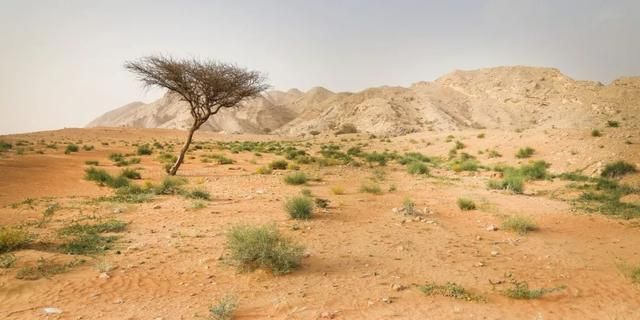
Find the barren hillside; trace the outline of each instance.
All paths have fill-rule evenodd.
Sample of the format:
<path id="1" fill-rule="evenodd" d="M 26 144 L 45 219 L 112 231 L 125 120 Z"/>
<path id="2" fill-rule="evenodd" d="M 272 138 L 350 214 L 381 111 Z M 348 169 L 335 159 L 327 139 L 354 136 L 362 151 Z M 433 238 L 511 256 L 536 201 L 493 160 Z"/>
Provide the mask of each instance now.
<path id="1" fill-rule="evenodd" d="M 318 86 L 304 93 L 296 89 L 285 91 L 269 91 L 259 98 L 246 102 L 243 108 L 225 111 L 210 120 L 204 128 L 209 131 L 231 133 L 255 133 L 274 132 L 286 135 L 302 135 L 312 130 L 325 131 L 335 130 L 346 124 L 353 124 L 362 132 L 397 135 L 428 130 L 438 131 L 483 128 L 515 130 L 533 128 L 582 128 L 597 127 L 607 120 L 625 121 L 627 127 L 638 128 L 637 114 L 640 110 L 640 77 L 627 77 L 618 79 L 607 85 L 589 81 L 577 81 L 552 68 L 515 66 L 482 69 L 470 71 L 455 71 L 432 82 L 420 82 L 408 87 L 386 87 L 371 88 L 355 93 L 335 93 Z M 90 127 L 104 126 L 117 127 L 166 128 L 183 129 L 191 123 L 188 108 L 178 97 L 169 94 L 150 104 L 135 102 L 104 114 L 86 126 Z"/>

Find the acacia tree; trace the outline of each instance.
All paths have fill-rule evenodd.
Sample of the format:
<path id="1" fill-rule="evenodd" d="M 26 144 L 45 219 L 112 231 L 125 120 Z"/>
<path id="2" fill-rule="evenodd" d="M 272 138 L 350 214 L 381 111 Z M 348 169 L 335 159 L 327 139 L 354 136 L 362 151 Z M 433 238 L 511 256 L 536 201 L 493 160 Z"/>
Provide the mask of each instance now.
<path id="1" fill-rule="evenodd" d="M 212 60 L 180 59 L 164 56 L 148 56 L 143 58 L 125 63 L 125 69 L 135 74 L 146 87 L 157 87 L 164 88 L 179 95 L 182 99 L 188 103 L 193 121 L 188 133 L 187 139 L 175 163 L 167 172 L 171 175 L 175 175 L 183 161 L 194 134 L 211 116 L 217 114 L 221 109 L 235 107 L 246 98 L 255 97 L 268 88 L 262 73 L 245 69 L 232 64 L 224 63 Z"/>

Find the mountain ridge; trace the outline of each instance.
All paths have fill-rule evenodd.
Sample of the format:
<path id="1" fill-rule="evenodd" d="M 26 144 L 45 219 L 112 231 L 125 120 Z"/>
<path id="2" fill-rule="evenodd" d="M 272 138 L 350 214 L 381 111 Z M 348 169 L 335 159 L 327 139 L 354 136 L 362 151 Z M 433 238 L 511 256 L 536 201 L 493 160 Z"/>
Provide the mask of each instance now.
<path id="1" fill-rule="evenodd" d="M 314 87 L 304 93 L 297 89 L 267 91 L 259 97 L 243 102 L 241 107 L 223 110 L 204 125 L 203 130 L 227 133 L 273 133 L 295 136 L 314 131 L 335 131 L 345 125 L 353 125 L 361 132 L 396 135 L 425 130 L 439 131 L 469 128 L 485 128 L 513 130 L 535 127 L 545 128 L 560 127 L 593 127 L 609 118 L 627 119 L 633 127 L 639 123 L 636 114 L 640 114 L 640 76 L 623 76 L 606 85 L 594 81 L 574 80 L 554 68 L 518 66 L 503 66 L 473 70 L 456 70 L 431 81 L 416 82 L 408 87 L 386 86 L 368 88 L 358 92 L 334 92 L 322 87 Z M 90 122 L 87 127 L 102 126 L 187 129 L 191 122 L 187 104 L 174 94 L 168 93 L 152 103 L 133 102 L 110 111 Z"/>

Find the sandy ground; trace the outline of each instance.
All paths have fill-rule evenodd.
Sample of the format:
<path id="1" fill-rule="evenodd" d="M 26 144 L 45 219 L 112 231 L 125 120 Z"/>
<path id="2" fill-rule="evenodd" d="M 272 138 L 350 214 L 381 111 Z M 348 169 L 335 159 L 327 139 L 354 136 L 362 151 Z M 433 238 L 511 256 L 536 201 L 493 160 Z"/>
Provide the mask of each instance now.
<path id="1" fill-rule="evenodd" d="M 178 174 L 189 179 L 189 185 L 207 189 L 214 199 L 201 209 L 190 209 L 191 201 L 179 196 L 158 196 L 151 202 L 139 204 L 87 203 L 88 199 L 111 194 L 112 190 L 83 179 L 86 160 L 100 160 L 100 167 L 116 173 L 118 169 L 106 157 L 113 152 L 134 152 L 133 143 L 151 143 L 152 139 L 181 143 L 184 133 L 176 130 L 99 129 L 74 129 L 0 137 L 15 144 L 19 139 L 37 143 L 18 156 L 14 150 L 0 154 L 0 226 L 24 225 L 45 239 L 55 230 L 74 221 L 95 218 L 116 218 L 130 223 L 114 249 L 101 256 L 83 257 L 87 262 L 64 273 L 32 281 L 15 279 L 19 269 L 43 257 L 66 262 L 75 257 L 35 246 L 14 252 L 18 260 L 14 267 L 0 270 L 0 319 L 205 319 L 210 305 L 228 293 L 239 297 L 238 319 L 640 319 L 640 287 L 625 276 L 620 264 L 640 265 L 638 221 L 611 218 L 574 209 L 570 201 L 563 201 L 565 181 L 529 181 L 524 195 L 486 189 L 491 172 L 460 173 L 436 168 L 429 177 L 410 176 L 400 164 L 392 163 L 384 167 L 383 194 L 375 195 L 359 192 L 360 184 L 372 176 L 372 168 L 339 166 L 320 168 L 304 164 L 301 170 L 323 178 L 305 185 L 315 196 L 331 200 L 328 210 L 317 210 L 314 219 L 302 222 L 289 219 L 283 208 L 283 201 L 304 187 L 284 184 L 280 170 L 270 175 L 257 175 L 254 170 L 280 157 L 269 153 L 257 158 L 252 152 L 224 153 L 237 163 L 225 166 L 189 158 Z M 588 174 L 610 161 L 621 159 L 640 164 L 640 138 L 633 132 L 613 128 L 598 138 L 590 137 L 590 130 L 560 130 L 533 132 L 468 131 L 445 133 L 421 133 L 391 139 L 389 144 L 360 135 L 342 145 L 369 141 L 368 150 L 420 151 L 428 155 L 445 156 L 453 143 L 444 142 L 450 133 L 467 145 L 464 151 L 473 154 L 490 147 L 505 155 L 495 159 L 478 156 L 483 164 L 502 162 L 514 165 L 528 161 L 514 158 L 516 149 L 529 145 L 537 150 L 533 158 L 550 161 L 552 173 L 582 169 Z M 301 268 L 287 275 L 275 276 L 262 270 L 239 274 L 225 259 L 225 234 L 235 223 L 275 223 L 282 232 L 305 245 L 307 253 Z M 487 297 L 487 302 L 471 302 L 440 296 L 425 296 L 415 286 L 433 281 L 440 283 L 454 282 Z M 502 295 L 512 279 L 528 282 L 531 287 L 567 287 L 536 300 L 515 300 Z M 540 229 L 523 236 L 506 230 L 488 231 L 487 225 L 499 225 L 505 215 L 532 216 Z M 154 155 L 141 157 L 140 171 L 146 181 L 159 181 L 163 176 L 162 166 Z M 408 197 L 415 201 L 417 208 L 428 211 L 419 222 L 392 211 Z M 279 139 L 272 136 L 224 136 L 203 133 L 197 135 L 197 141 Z M 35 226 L 47 205 L 54 202 L 63 206 L 44 227 Z M 95 146 L 95 150 L 64 155 L 65 144 L 78 141 Z M 455 202 L 460 196 L 474 199 L 479 209 L 462 212 Z M 340 143 L 342 136 L 311 139 L 314 148 L 329 140 Z M 107 263 L 114 268 L 102 277 L 96 265 Z M 61 314 L 43 315 L 44 307 L 60 308 Z M 624 179 L 627 184 L 640 185 L 637 173 Z M 345 189 L 344 195 L 334 195 L 330 189 L 337 184 Z M 32 205 L 11 205 L 29 198 L 37 199 Z M 57 150 L 46 148 L 44 144 L 59 143 Z M 476 137 L 479 132 L 487 134 L 483 139 Z"/>

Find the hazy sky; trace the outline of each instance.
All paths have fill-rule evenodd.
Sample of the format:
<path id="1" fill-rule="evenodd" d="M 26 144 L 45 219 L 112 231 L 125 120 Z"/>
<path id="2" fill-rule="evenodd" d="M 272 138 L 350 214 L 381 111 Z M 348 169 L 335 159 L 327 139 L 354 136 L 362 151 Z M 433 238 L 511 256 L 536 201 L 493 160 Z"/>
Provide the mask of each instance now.
<path id="1" fill-rule="evenodd" d="M 434 79 L 453 70 L 517 64 L 556 67 L 573 78 L 597 80 L 607 83 L 621 75 L 640 75 L 640 1 L 533 0 L 471 1 L 346 1 L 264 1 L 131 1 L 66 0 L 54 1 L 0 0 L 0 134 L 70 127 L 80 127 L 104 112 L 136 100 L 150 101 L 161 95 L 159 91 L 146 92 L 122 66 L 124 61 L 150 54 L 161 53 L 184 57 L 206 57 L 232 62 L 267 73 L 272 86 L 277 89 L 296 87 L 303 90 L 320 85 L 335 91 L 354 91 L 377 85 L 408 85 L 417 81 Z"/>

